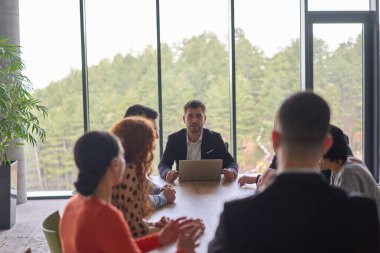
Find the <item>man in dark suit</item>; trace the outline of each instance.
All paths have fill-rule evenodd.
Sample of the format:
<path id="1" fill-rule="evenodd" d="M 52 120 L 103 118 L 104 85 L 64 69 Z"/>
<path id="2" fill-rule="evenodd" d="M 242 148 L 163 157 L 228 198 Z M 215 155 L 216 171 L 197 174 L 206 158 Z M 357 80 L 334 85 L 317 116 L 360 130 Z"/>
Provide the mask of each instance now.
<path id="1" fill-rule="evenodd" d="M 279 110 L 279 123 L 272 133 L 273 145 L 278 156 L 278 174 L 266 190 L 254 196 L 229 202 L 225 204 L 215 236 L 209 245 L 209 253 L 228 252 L 302 253 L 306 252 L 311 253 L 346 253 L 351 252 L 362 253 L 376 252 L 379 227 L 378 223 L 375 203 L 371 199 L 355 196 L 349 196 L 342 190 L 329 186 L 319 173 L 318 162 L 322 154 L 327 151 L 333 141 L 328 132 L 329 128 L 330 112 L 329 105 L 320 97 L 310 92 L 299 92 L 287 99 L 281 106 Z"/>
<path id="2" fill-rule="evenodd" d="M 187 129 L 183 129 L 168 136 L 168 139 L 164 153 L 158 166 L 161 177 L 169 182 L 173 182 L 178 176 L 178 172 L 179 160 L 190 160 L 213 159 L 223 159 L 223 172 L 225 181 L 232 181 L 237 177 L 238 167 L 234 159 L 230 154 L 220 134 L 207 129 L 203 128 L 206 118 L 205 114 L 206 110 L 205 105 L 200 101 L 196 100 L 192 100 L 184 105 L 184 113 L 183 120 Z M 176 170 L 172 170 L 172 166 L 175 160 L 176 166 Z"/>

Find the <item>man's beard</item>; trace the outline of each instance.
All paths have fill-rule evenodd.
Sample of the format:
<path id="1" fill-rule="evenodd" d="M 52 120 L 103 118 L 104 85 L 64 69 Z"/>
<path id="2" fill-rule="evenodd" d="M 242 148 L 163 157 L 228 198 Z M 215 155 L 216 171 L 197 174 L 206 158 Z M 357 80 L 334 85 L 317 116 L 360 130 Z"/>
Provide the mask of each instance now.
<path id="1" fill-rule="evenodd" d="M 195 133 L 199 133 L 202 129 L 200 126 L 196 125 L 197 126 L 190 126 L 188 130 L 192 133 L 195 134 Z"/>

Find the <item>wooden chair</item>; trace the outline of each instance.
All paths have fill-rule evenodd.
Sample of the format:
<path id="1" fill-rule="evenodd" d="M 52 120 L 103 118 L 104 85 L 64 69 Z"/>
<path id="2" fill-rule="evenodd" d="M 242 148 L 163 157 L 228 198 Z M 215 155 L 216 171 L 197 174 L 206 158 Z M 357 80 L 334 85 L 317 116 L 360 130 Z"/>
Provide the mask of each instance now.
<path id="1" fill-rule="evenodd" d="M 43 231 L 49 247 L 51 252 L 54 253 L 62 253 L 61 246 L 59 235 L 59 229 L 60 215 L 58 211 L 56 211 L 48 216 L 43 222 Z"/>

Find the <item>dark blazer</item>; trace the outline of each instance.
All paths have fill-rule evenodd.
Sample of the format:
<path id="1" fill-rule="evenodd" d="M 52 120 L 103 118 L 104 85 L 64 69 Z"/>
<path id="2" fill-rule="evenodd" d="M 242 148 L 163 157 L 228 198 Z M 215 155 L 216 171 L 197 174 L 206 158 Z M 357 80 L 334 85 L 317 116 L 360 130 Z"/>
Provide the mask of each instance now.
<path id="1" fill-rule="evenodd" d="M 209 245 L 208 252 L 213 253 L 219 252 L 292 253 L 353 253 L 376 252 L 379 228 L 375 203 L 371 200 L 366 198 L 348 196 L 344 191 L 332 187 L 318 174 L 299 174 L 291 173 L 278 175 L 271 185 L 263 192 L 248 198 L 232 201 L 225 204 L 215 236 Z"/>
<path id="2" fill-rule="evenodd" d="M 178 172 L 179 160 L 186 160 L 187 156 L 187 129 L 183 129 L 168 136 L 166 147 L 161 160 L 158 166 L 161 177 L 164 178 L 169 170 L 171 170 L 172 166 L 175 160 L 176 165 L 176 169 Z M 223 159 L 223 168 L 230 168 L 234 169 L 237 175 L 238 167 L 234 159 L 228 151 L 222 138 L 220 134 L 209 130 L 204 128 L 203 133 L 201 147 L 201 159 Z"/>

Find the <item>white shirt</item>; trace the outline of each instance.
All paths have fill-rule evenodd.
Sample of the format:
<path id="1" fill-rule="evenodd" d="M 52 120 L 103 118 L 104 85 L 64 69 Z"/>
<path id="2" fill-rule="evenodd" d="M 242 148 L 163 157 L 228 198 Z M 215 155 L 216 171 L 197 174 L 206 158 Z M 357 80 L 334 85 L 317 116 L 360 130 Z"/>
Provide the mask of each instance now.
<path id="1" fill-rule="evenodd" d="M 202 142 L 203 130 L 198 140 L 194 143 L 190 141 L 189 140 L 188 134 L 186 134 L 187 144 L 187 160 L 201 160 L 201 146 Z"/>

